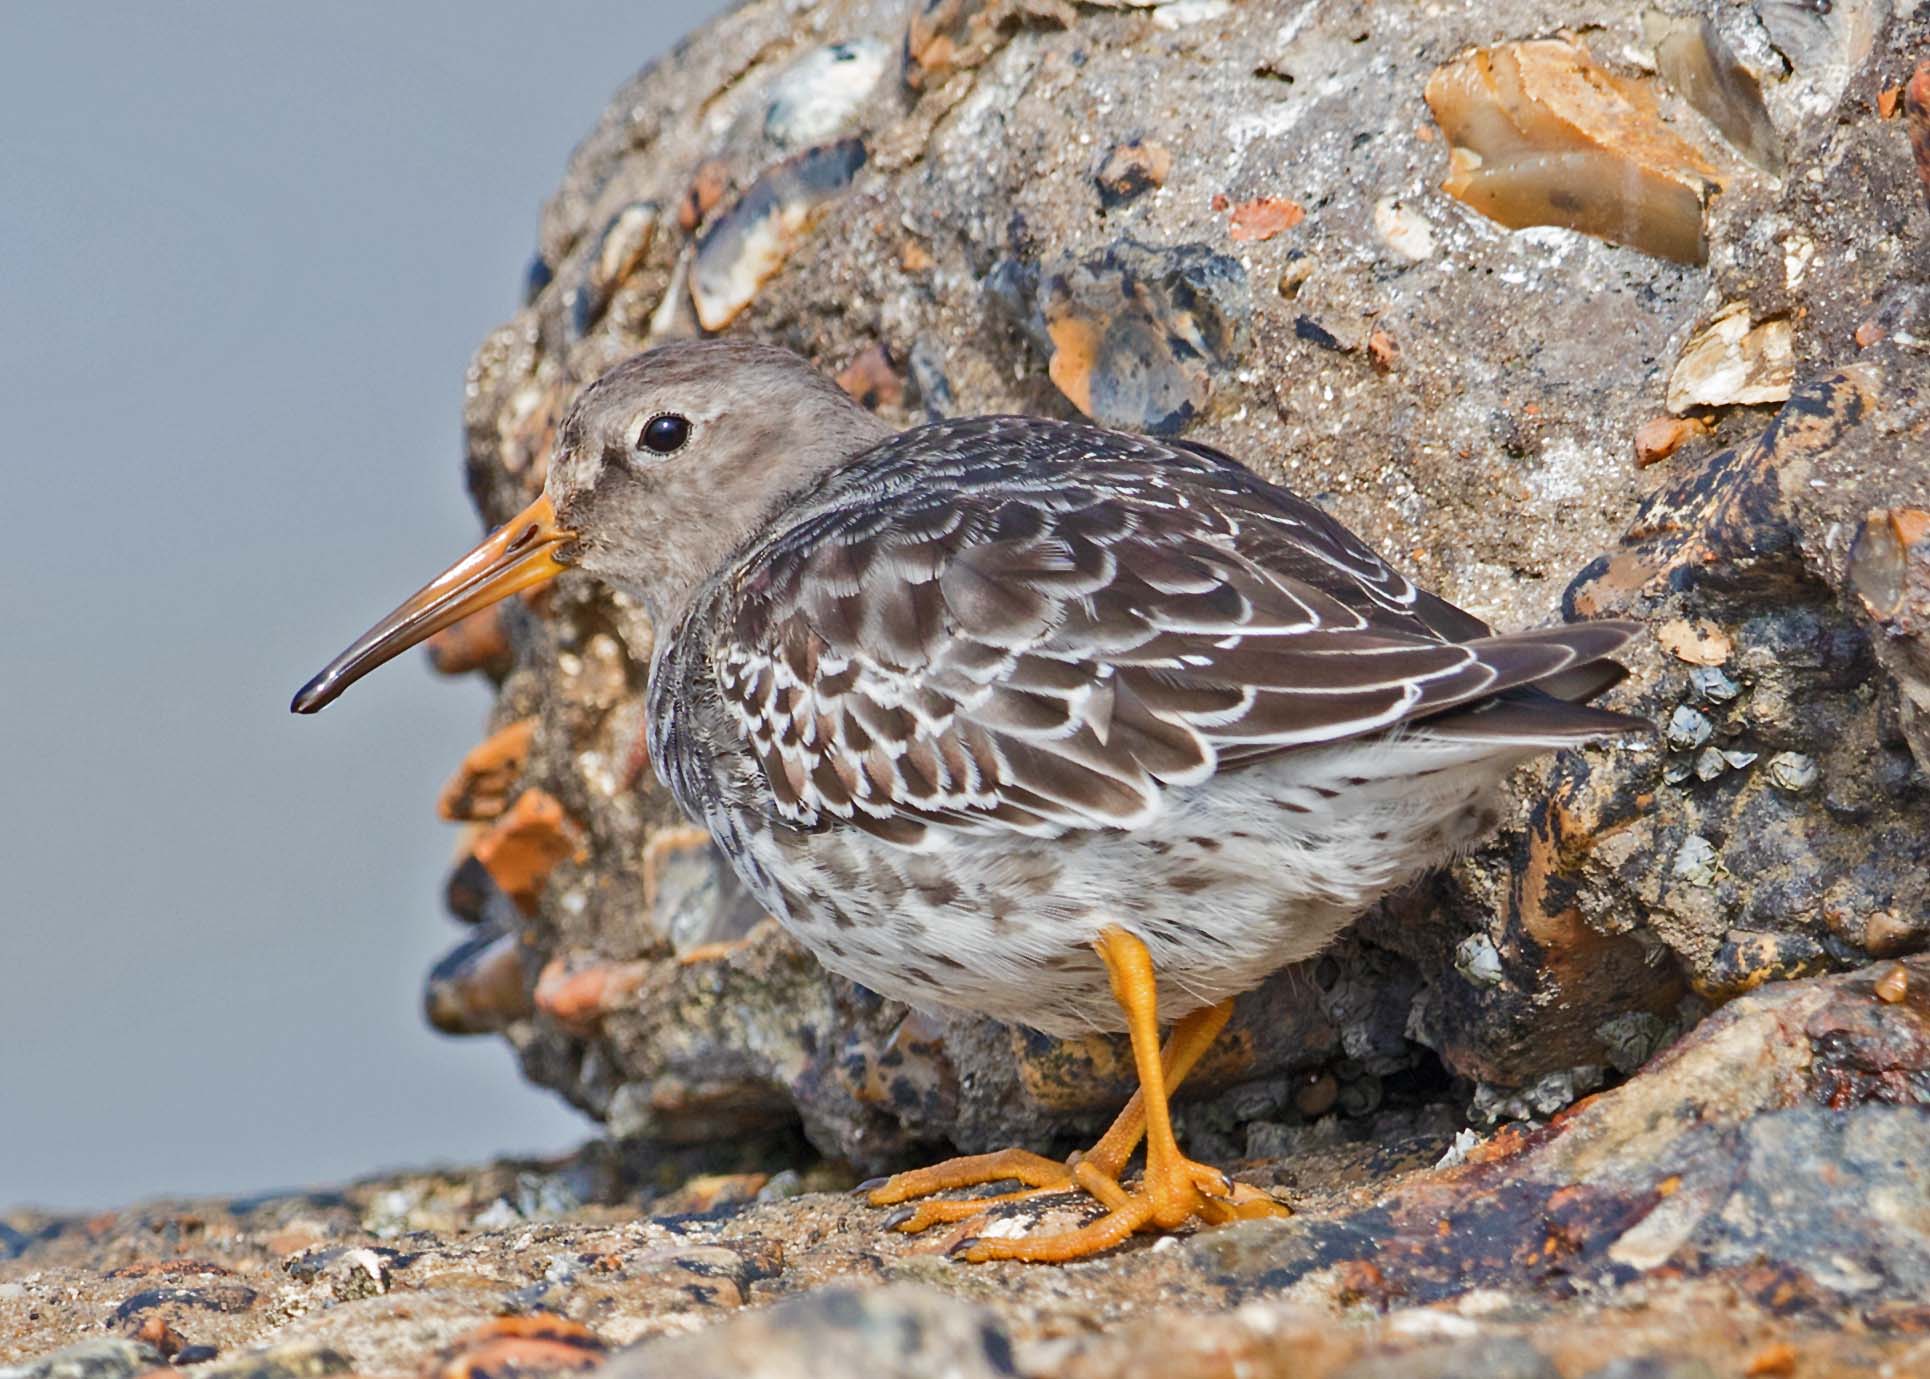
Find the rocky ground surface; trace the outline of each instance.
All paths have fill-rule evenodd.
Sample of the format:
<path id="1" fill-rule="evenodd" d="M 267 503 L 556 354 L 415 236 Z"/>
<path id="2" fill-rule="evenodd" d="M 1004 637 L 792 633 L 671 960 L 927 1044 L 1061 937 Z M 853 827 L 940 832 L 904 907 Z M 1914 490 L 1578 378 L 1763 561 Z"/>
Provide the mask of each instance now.
<path id="1" fill-rule="evenodd" d="M 914 1013 L 822 972 L 746 899 L 704 837 L 680 826 L 639 745 L 652 628 L 623 600 L 577 580 L 440 636 L 436 664 L 500 686 L 491 728 L 439 801 L 464 838 L 447 897 L 467 936 L 428 977 L 428 1015 L 443 1030 L 508 1038 L 530 1075 L 606 1121 L 616 1139 L 567 1163 L 392 1178 L 322 1194 L 153 1206 L 85 1220 L 0 1216 L 0 1360 L 37 1379 L 120 1379 L 171 1364 L 227 1379 L 437 1371 L 456 1378 L 616 1367 L 642 1374 L 1649 1376 L 1930 1373 L 1930 929 L 1930 404 L 1923 359 L 1930 321 L 1930 17 L 1915 0 L 1436 5 L 1185 0 L 753 0 L 625 87 L 575 154 L 543 219 L 525 307 L 481 346 L 467 388 L 468 477 L 486 521 L 502 521 L 541 489 L 553 428 L 578 386 L 648 343 L 726 328 L 798 348 L 892 421 L 1014 409 L 1095 420 L 1215 443 L 1327 506 L 1428 585 L 1494 623 L 1631 615 L 1652 629 L 1610 703 L 1652 717 L 1660 734 L 1526 770 L 1498 838 L 1365 918 L 1334 950 L 1252 993 L 1179 1112 L 1188 1148 L 1296 1201 L 1298 1217 L 1151 1242 L 1065 1269 L 953 1264 L 946 1237 L 900 1237 L 845 1190 L 857 1177 L 949 1147 L 1074 1147 L 1125 1098 L 1130 1064 L 1115 1040 L 1050 1042 L 979 1020 Z M 973 1231 L 1032 1229 L 1079 1206 L 1011 1207 Z"/>
<path id="2" fill-rule="evenodd" d="M 1285 1190 L 1299 1215 L 1180 1237 L 1140 1238 L 1105 1257 L 1071 1266 L 965 1265 L 945 1253 L 962 1235 L 1049 1227 L 1084 1209 L 1071 1197 L 1012 1206 L 934 1238 L 896 1235 L 849 1190 L 850 1169 L 822 1161 L 803 1173 L 750 1166 L 789 1160 L 781 1146 L 744 1146 L 691 1177 L 694 1160 L 589 1150 L 570 1162 L 378 1179 L 333 1192 L 155 1205 L 83 1219 L 0 1215 L 0 1375 L 7 1379 L 122 1379 L 178 1367 L 205 1379 L 306 1379 L 315 1375 L 421 1373 L 460 1379 L 604 1369 L 613 1376 L 1280 1376 L 1361 1378 L 1914 1375 L 1930 1370 L 1930 963 L 1913 959 L 1772 985 L 1732 1002 L 1628 1081 L 1535 1126 L 1511 1125 L 1482 1139 L 1423 1106 L 1325 1118 L 1274 1136 L 1238 1164 L 1240 1178 Z"/>

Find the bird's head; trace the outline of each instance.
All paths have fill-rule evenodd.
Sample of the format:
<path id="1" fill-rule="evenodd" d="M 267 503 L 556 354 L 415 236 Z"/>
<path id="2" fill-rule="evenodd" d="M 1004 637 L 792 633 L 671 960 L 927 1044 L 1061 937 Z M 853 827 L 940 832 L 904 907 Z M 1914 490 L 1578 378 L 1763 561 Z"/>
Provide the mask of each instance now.
<path id="1" fill-rule="evenodd" d="M 675 615 L 698 585 L 765 524 L 784 498 L 888 436 L 889 429 L 801 358 L 787 350 L 746 341 L 718 339 L 669 344 L 619 363 L 582 391 L 558 430 L 543 495 L 371 628 L 303 687 L 291 705 L 296 712 L 316 712 L 368 671 L 461 618 L 575 567 L 636 598 L 655 620 Z"/>

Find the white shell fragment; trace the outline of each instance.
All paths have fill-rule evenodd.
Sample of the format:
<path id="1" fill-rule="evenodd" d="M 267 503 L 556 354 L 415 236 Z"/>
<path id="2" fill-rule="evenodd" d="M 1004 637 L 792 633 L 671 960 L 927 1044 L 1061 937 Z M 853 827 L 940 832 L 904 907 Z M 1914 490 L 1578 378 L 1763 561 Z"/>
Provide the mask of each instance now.
<path id="1" fill-rule="evenodd" d="M 1436 250 L 1431 225 L 1421 214 L 1402 205 L 1393 197 L 1383 197 L 1375 203 L 1373 217 L 1376 234 L 1400 257 L 1411 262 L 1419 262 L 1430 258 Z"/>
<path id="2" fill-rule="evenodd" d="M 1776 318 L 1753 324 L 1746 304 L 1728 303 L 1685 347 L 1670 377 L 1666 400 L 1668 411 L 1678 414 L 1700 407 L 1761 404 L 1785 401 L 1790 397 L 1794 376 L 1793 335 L 1789 319 Z"/>

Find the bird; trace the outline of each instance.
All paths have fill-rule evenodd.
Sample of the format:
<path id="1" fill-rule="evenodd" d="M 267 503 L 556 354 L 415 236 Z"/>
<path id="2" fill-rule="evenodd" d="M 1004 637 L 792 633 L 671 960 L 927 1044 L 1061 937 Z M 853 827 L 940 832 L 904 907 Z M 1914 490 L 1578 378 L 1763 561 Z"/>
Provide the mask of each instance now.
<path id="1" fill-rule="evenodd" d="M 1289 1213 L 1288 1204 L 1180 1151 L 1168 1099 L 1229 1019 L 1234 999 L 1283 966 L 1316 955 L 1372 903 L 1497 829 L 1510 771 L 1537 754 L 1648 731 L 1647 721 L 1586 704 L 1628 673 L 1614 658 L 1639 628 L 1606 619 L 1504 633 L 1413 583 L 1324 510 L 1208 445 L 1029 415 L 959 416 L 896 431 L 794 352 L 732 336 L 667 343 L 624 360 L 582 389 L 557 430 L 541 497 L 366 632 L 300 690 L 291 708 L 312 714 L 398 651 L 492 602 L 574 571 L 600 580 L 639 603 L 657 630 L 646 696 L 649 761 L 682 810 L 709 833 L 750 891 L 827 969 L 913 1007 L 967 1010 L 1057 1035 L 1125 1032 L 1140 1088 L 1092 1150 L 1065 1163 L 1021 1147 L 953 1159 L 862 1185 L 888 1227 L 915 1232 L 1038 1193 L 1085 1191 L 1101 1211 L 1083 1226 L 1009 1238 L 966 1235 L 955 1250 L 968 1260 L 1070 1261 L 1114 1248 L 1135 1234 Z M 1017 1187 L 963 1200 L 938 1194 L 1000 1184 Z M 1143 1138 L 1147 1149 L 1135 1187 L 1123 1177 Z"/>

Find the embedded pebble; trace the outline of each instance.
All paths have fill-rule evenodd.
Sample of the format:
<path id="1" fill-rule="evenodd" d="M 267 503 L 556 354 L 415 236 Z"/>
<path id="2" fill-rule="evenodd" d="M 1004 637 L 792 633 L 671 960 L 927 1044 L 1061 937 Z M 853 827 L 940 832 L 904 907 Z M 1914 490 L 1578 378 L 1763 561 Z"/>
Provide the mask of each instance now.
<path id="1" fill-rule="evenodd" d="M 902 402 L 904 387 L 889 350 L 881 343 L 874 343 L 854 358 L 837 376 L 836 381 L 851 396 L 868 409 L 875 411 L 882 407 L 895 408 Z"/>
<path id="2" fill-rule="evenodd" d="M 1566 38 L 1506 43 L 1463 55 L 1438 68 L 1427 84 L 1425 97 L 1450 145 L 1449 174 L 1441 189 L 1510 229 L 1555 224 L 1685 263 L 1702 263 L 1707 255 L 1701 224 L 1703 207 L 1718 174 L 1702 152 L 1661 121 L 1646 79 L 1621 77 L 1598 65 L 1585 47 Z"/>
<path id="3" fill-rule="evenodd" d="M 698 243 L 690 277 L 690 295 L 699 322 L 706 331 L 722 330 L 748 306 L 763 283 L 775 274 L 802 240 L 822 207 L 844 192 L 866 160 L 865 144 L 855 137 L 801 152 L 764 172 L 730 209 L 710 225 Z"/>
<path id="4" fill-rule="evenodd" d="M 1652 8 L 1643 15 L 1643 35 L 1653 47 L 1658 74 L 1724 134 L 1725 138 L 1752 163 L 1775 175 L 1784 166 L 1780 138 L 1766 108 L 1757 77 L 1741 65 L 1706 16 L 1668 14 Z"/>
<path id="5" fill-rule="evenodd" d="M 659 215 L 659 208 L 654 202 L 638 201 L 627 204 L 614 214 L 604 227 L 591 263 L 591 281 L 598 290 L 606 295 L 635 270 L 648 250 Z"/>
<path id="6" fill-rule="evenodd" d="M 871 94 L 887 69 L 891 49 L 885 43 L 872 39 L 858 39 L 817 48 L 796 61 L 773 81 L 764 106 L 763 133 L 780 149 L 794 149 L 824 142 L 846 131 L 853 116 Z"/>
<path id="7" fill-rule="evenodd" d="M 1878 998 L 1889 1005 L 1899 1003 L 1907 997 L 1909 986 L 1909 971 L 1900 964 L 1893 964 L 1874 982 L 1873 989 Z"/>
<path id="8" fill-rule="evenodd" d="M 426 1017 L 434 1028 L 450 1035 L 473 1035 L 497 1032 L 530 1014 L 532 1003 L 520 945 L 514 932 L 491 929 L 474 934 L 437 961 L 425 978 L 423 1000 Z"/>
<path id="9" fill-rule="evenodd" d="M 1384 376 L 1392 372 L 1398 365 L 1401 352 L 1396 341 L 1383 329 L 1376 327 L 1370 332 L 1366 347 L 1371 367 L 1379 374 Z"/>
<path id="10" fill-rule="evenodd" d="M 1245 271 L 1238 261 L 1193 243 L 1159 248 L 1123 238 L 1096 255 L 1037 268 L 1009 259 L 996 267 L 987 284 L 994 301 L 1019 318 L 1048 359 L 1048 375 L 1063 394 L 1085 415 L 1104 424 L 1166 436 L 1182 429 L 1203 409 L 1218 376 L 1232 369 L 1245 335 L 1250 303 Z"/>
<path id="11" fill-rule="evenodd" d="M 578 853 L 582 846 L 580 829 L 554 797 L 539 789 L 526 789 L 476 840 L 474 855 L 491 877 L 525 914 L 534 912 L 536 901 L 551 871 L 562 861 Z"/>
<path id="12" fill-rule="evenodd" d="M 1721 628 L 1706 620 L 1671 619 L 1658 627 L 1655 634 L 1657 642 L 1675 658 L 1695 665 L 1714 666 L 1724 664 L 1734 653 L 1733 641 Z"/>
<path id="13" fill-rule="evenodd" d="M 1390 197 L 1382 197 L 1375 203 L 1373 218 L 1376 233 L 1398 256 L 1411 262 L 1419 262 L 1430 258 L 1435 251 L 1432 227 L 1424 216 Z"/>
<path id="14" fill-rule="evenodd" d="M 1753 324 L 1747 303 L 1731 302 L 1686 344 L 1671 374 L 1666 393 L 1667 409 L 1676 414 L 1700 407 L 1763 404 L 1788 400 L 1794 381 L 1793 335 L 1790 320 L 1780 317 Z"/>
<path id="15" fill-rule="evenodd" d="M 1153 23 L 1156 28 L 1171 31 L 1194 24 L 1223 17 L 1231 11 L 1231 0 L 1169 0 L 1153 10 Z"/>
<path id="16" fill-rule="evenodd" d="M 537 724 L 535 716 L 517 720 L 494 732 L 466 754 L 454 775 L 444 786 L 436 804 L 439 817 L 448 822 L 488 822 L 499 818 L 507 809 L 512 791 L 526 764 Z"/>
<path id="17" fill-rule="evenodd" d="M 1161 145 L 1143 140 L 1135 140 L 1112 147 L 1094 177 L 1103 209 L 1113 209 L 1129 202 L 1148 191 L 1163 185 L 1171 167 L 1171 153 Z"/>
<path id="18" fill-rule="evenodd" d="M 1645 468 L 1667 458 L 1689 440 L 1707 431 L 1705 423 L 1693 419 L 1665 416 L 1654 418 L 1638 427 L 1632 437 L 1637 467 Z"/>
<path id="19" fill-rule="evenodd" d="M 1263 242 L 1297 226 L 1305 217 L 1305 210 L 1299 203 L 1284 197 L 1263 196 L 1232 206 L 1228 226 L 1229 237 L 1237 242 Z"/>

